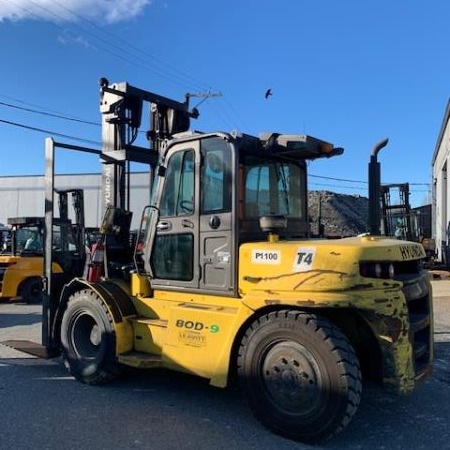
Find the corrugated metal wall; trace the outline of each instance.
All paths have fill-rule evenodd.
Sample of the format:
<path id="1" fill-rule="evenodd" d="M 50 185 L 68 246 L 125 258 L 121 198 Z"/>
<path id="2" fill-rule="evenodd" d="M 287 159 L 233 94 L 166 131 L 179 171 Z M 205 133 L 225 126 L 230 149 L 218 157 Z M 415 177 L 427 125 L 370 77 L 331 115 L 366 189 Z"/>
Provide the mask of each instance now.
<path id="1" fill-rule="evenodd" d="M 7 224 L 7 217 L 32 216 L 44 216 L 45 183 L 44 176 L 9 176 L 0 178 L 0 223 Z M 99 226 L 101 219 L 101 174 L 72 174 L 70 175 L 55 175 L 55 188 L 60 189 L 67 189 L 76 188 L 84 190 L 84 195 L 86 226 L 92 227 Z M 131 173 L 130 208 L 133 214 L 132 228 L 138 228 L 142 210 L 149 202 L 149 174 L 142 172 Z"/>

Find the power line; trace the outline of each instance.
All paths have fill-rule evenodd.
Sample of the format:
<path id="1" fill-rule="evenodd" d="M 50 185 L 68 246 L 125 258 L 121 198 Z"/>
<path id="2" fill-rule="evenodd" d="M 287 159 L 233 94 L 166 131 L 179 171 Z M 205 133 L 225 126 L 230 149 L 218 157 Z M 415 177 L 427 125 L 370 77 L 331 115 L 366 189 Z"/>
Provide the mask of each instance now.
<path id="1" fill-rule="evenodd" d="M 0 119 L 0 122 L 5 124 L 22 128 L 32 131 L 34 131 L 64 138 L 77 141 L 96 145 L 101 146 L 101 143 L 96 141 L 91 140 L 77 137 L 41 128 L 31 126 L 16 122 L 10 121 L 4 119 Z M 341 189 L 346 190 L 359 190 L 363 189 L 362 187 L 348 186 L 341 186 L 323 183 L 310 183 L 310 185 L 322 186 Z M 358 183 L 363 183 L 367 184 L 367 182 L 330 177 L 314 175 L 308 175 L 311 177 L 316 178 L 327 179 L 337 181 L 351 182 Z M 423 183 L 409 183 L 416 185 L 426 186 L 429 184 Z M 426 193 L 430 190 L 414 190 L 415 193 L 421 192 Z M 65 117 L 61 116 L 62 119 L 68 119 Z M 67 118 L 70 120 L 72 118 Z"/>
<path id="2" fill-rule="evenodd" d="M 16 122 L 9 121 L 4 119 L 0 119 L 0 122 L 10 125 L 42 133 L 49 135 L 57 136 L 73 140 L 92 144 L 96 145 L 101 146 L 101 143 L 99 142 L 86 139 L 72 136 L 40 128 L 34 127 Z"/>
<path id="3" fill-rule="evenodd" d="M 367 181 L 363 181 L 346 179 L 337 178 L 333 177 L 321 176 L 309 174 L 308 176 L 313 178 L 317 178 L 330 180 L 348 182 L 355 183 L 368 184 L 368 182 Z"/>
<path id="4" fill-rule="evenodd" d="M 40 111 L 35 109 L 23 107 L 0 101 L 0 105 L 33 113 L 46 116 L 53 117 L 65 120 L 97 126 L 101 126 L 102 124 L 64 115 L 58 113 L 52 113 L 44 111 Z M 307 175 L 311 178 L 315 178 L 335 181 L 362 184 L 367 185 L 368 181 L 355 180 L 309 174 Z M 39 129 L 33 127 L 4 120 L 1 120 L 2 122 L 38 131 Z M 409 182 L 409 186 L 425 186 L 430 187 L 430 183 L 419 183 Z M 95 142 L 79 138 L 72 137 L 72 139 L 81 140 L 85 142 Z M 336 187 L 340 186 L 315 183 L 318 185 Z M 26 104 L 27 103 L 17 99 L 13 99 L 14 101 Z M 346 187 L 352 189 L 362 189 L 355 187 Z M 416 190 L 413 192 L 428 192 L 426 191 L 420 191 Z M 214 94 L 210 96 L 219 96 L 219 94 Z M 59 134 L 60 136 L 64 136 L 66 135 Z M 394 184 L 392 183 L 384 183 L 387 184 Z M 196 96 L 194 93 L 192 96 Z M 58 134 L 56 132 L 52 134 Z M 206 98 L 207 94 L 204 95 Z"/>
<path id="5" fill-rule="evenodd" d="M 363 187 L 349 186 L 341 186 L 332 184 L 322 183 L 309 183 L 309 186 L 321 186 L 333 188 L 336 188 L 344 190 L 352 190 L 361 191 L 365 189 Z"/>
<path id="6" fill-rule="evenodd" d="M 25 111 L 41 115 L 53 117 L 65 120 L 97 126 L 101 126 L 101 124 L 85 120 L 67 116 L 61 114 L 51 113 L 43 111 L 39 111 L 34 109 L 22 107 L 4 102 L 0 101 L 0 105 Z M 368 185 L 368 181 L 355 180 L 309 174 L 309 178 L 315 178 L 335 181 Z M 48 132 L 47 130 L 43 130 L 30 126 L 9 121 L 2 119 L 1 122 L 36 131 Z M 101 145 L 97 142 L 88 140 L 82 138 L 70 137 L 70 136 L 55 132 L 49 132 L 56 135 L 72 138 L 71 139 L 98 144 Z M 411 186 L 425 186 L 430 187 L 430 183 L 407 183 Z M 321 183 L 315 183 L 316 185 L 320 185 L 334 187 L 341 187 L 336 185 L 329 185 Z M 356 189 L 361 189 L 363 188 L 345 186 L 341 188 Z M 413 192 L 428 192 L 423 190 L 422 191 L 416 190 Z M 14 100 L 20 102 L 20 100 Z M 386 184 L 392 184 L 391 182 Z"/>
<path id="7" fill-rule="evenodd" d="M 56 4 L 73 15 L 74 16 L 84 22 L 88 23 L 92 27 L 123 45 L 142 55 L 140 58 L 144 56 L 151 59 L 158 64 L 170 72 L 172 72 L 171 76 L 179 77 L 180 81 L 183 77 L 186 82 L 197 85 L 201 90 L 205 89 L 206 84 L 200 81 L 188 74 L 166 63 L 160 59 L 141 49 L 125 40 L 118 38 L 112 33 L 100 27 L 93 21 L 67 7 L 56 0 L 51 0 Z M 102 39 L 101 40 L 109 45 L 111 45 L 110 41 L 106 41 Z M 99 37 L 94 35 L 95 38 L 100 39 Z"/>
<path id="8" fill-rule="evenodd" d="M 362 187 L 350 186 L 344 186 L 333 184 L 322 183 L 312 182 L 313 183 L 309 183 L 309 187 L 319 187 L 317 188 L 323 187 L 331 189 L 335 192 L 337 191 L 335 190 L 343 191 L 345 192 L 350 190 L 359 192 L 361 196 L 362 195 L 367 196 L 368 192 Z M 429 190 L 419 189 L 412 189 L 414 190 L 410 190 L 410 194 L 425 193 L 429 193 Z"/>
<path id="9" fill-rule="evenodd" d="M 367 185 L 369 181 L 364 181 L 347 179 L 337 178 L 333 177 L 321 176 L 310 174 L 308 174 L 309 177 L 329 180 L 346 182 L 363 184 Z M 418 183 L 411 182 L 407 183 L 411 186 L 411 185 L 418 186 L 425 186 L 430 187 L 431 183 Z M 394 183 L 381 183 L 384 184 L 396 184 Z"/>
<path id="10" fill-rule="evenodd" d="M 165 65 L 168 70 L 172 71 L 171 76 L 181 82 L 183 76 L 191 81 L 197 84 L 197 80 L 181 71 L 166 64 L 152 55 L 144 52 L 137 47 L 121 39 L 101 28 L 93 22 L 55 0 L 53 0 L 53 3 L 64 9 L 83 22 L 87 23 L 97 30 L 125 45 L 137 52 L 147 56 L 161 65 Z M 93 125 L 100 126 L 100 124 L 59 114 L 54 114 L 47 112 L 34 110 L 0 102 L 0 105 L 23 110 L 29 112 L 71 121 Z M 143 60 L 145 64 L 137 64 L 135 60 L 131 60 L 118 53 L 107 50 L 103 47 L 105 51 L 121 59 L 144 68 L 158 73 L 163 76 L 165 74 L 161 70 L 147 65 L 145 60 L 139 55 L 139 59 Z M 76 24 L 76 28 L 111 47 L 112 45 L 110 41 L 99 36 Z M 354 183 L 367 184 L 367 181 L 353 180 L 313 175 L 309 177 Z M 47 8 L 31 0 L 29 2 L 54 17 L 60 21 L 64 21 L 64 18 Z M 10 0 L 5 0 L 38 19 L 45 19 L 44 16 L 36 14 L 31 10 L 15 4 Z M 22 124 L 2 120 L 2 122 L 18 126 L 32 130 L 46 132 L 46 131 Z M 87 142 L 94 142 L 84 139 L 70 136 L 55 132 L 53 134 L 61 136 L 66 136 L 71 139 Z M 430 186 L 430 183 L 409 183 L 410 185 L 423 186 Z M 52 22 L 53 25 L 65 31 L 62 27 Z M 238 114 L 234 111 L 235 116 Z"/>
<path id="11" fill-rule="evenodd" d="M 115 50 L 120 46 L 112 44 L 111 39 L 105 38 L 73 22 L 72 26 L 94 39 L 98 48 L 126 62 L 152 72 L 166 79 L 170 79 L 174 82 L 186 86 L 194 84 L 204 89 L 205 85 L 201 84 L 192 77 L 159 61 L 160 65 L 166 65 L 165 69 L 158 68 L 149 64 L 147 60 L 140 55 L 134 55 L 134 58 L 129 58 L 120 53 Z M 123 43 L 136 52 L 143 53 L 138 48 L 129 43 L 102 29 L 88 19 L 71 10 L 58 2 L 54 0 L 53 3 L 66 10 L 83 22 L 87 23 L 104 34 L 108 37 L 113 39 L 120 44 L 124 53 L 129 54 L 123 47 Z M 65 18 L 46 7 L 32 0 L 28 0 L 28 2 L 53 17 L 59 22 L 64 22 Z M 22 6 L 14 5 L 29 14 L 41 20 L 47 20 L 47 18 L 32 11 Z M 51 22 L 53 26 L 58 28 L 67 34 L 67 30 L 56 23 Z M 147 57 L 157 61 L 157 59 L 151 55 L 147 54 Z M 72 30 L 68 32 L 74 34 Z M 5 0 L 11 3 L 11 0 Z"/>
<path id="12" fill-rule="evenodd" d="M 90 125 L 101 126 L 101 124 L 85 120 L 72 117 L 66 116 L 59 114 L 52 113 L 19 106 L 0 101 L 0 105 L 29 112 L 41 115 L 57 118 L 75 122 L 82 123 Z"/>
<path id="13" fill-rule="evenodd" d="M 44 108 L 39 105 L 32 103 L 3 94 L 0 94 L 0 98 L 1 97 L 10 101 L 30 107 L 38 111 L 48 112 L 52 113 L 56 115 L 65 115 L 59 111 L 49 108 Z M 71 117 L 76 119 L 75 115 Z M 82 119 L 78 118 L 80 120 L 84 120 L 86 119 Z"/>
<path id="14" fill-rule="evenodd" d="M 53 0 L 54 4 L 67 11 L 80 21 L 84 25 L 72 24 L 72 27 L 77 28 L 80 32 L 93 38 L 95 43 L 92 47 L 100 49 L 124 61 L 152 72 L 167 80 L 169 80 L 185 86 L 191 86 L 195 85 L 202 90 L 211 90 L 205 88 L 206 85 L 190 75 L 165 63 L 154 56 L 141 50 L 137 47 L 107 31 L 101 28 L 92 21 L 62 4 L 58 0 Z M 66 18 L 59 14 L 33 0 L 29 0 L 29 7 L 18 5 L 12 0 L 4 0 L 29 15 L 36 19 L 48 21 L 49 17 L 53 17 L 56 21 L 50 21 L 53 26 L 59 29 L 64 33 L 68 32 L 76 36 L 73 30 L 69 30 L 58 24 L 66 21 Z M 85 23 L 104 34 L 106 38 L 87 29 Z M 84 123 L 93 124 L 93 122 L 86 121 L 82 119 L 70 118 L 63 116 L 69 120 Z M 47 112 L 40 114 L 61 118 L 62 114 L 57 114 L 54 116 Z M 128 57 L 130 53 L 129 49 L 132 49 L 134 56 Z M 38 7 L 43 13 L 35 12 Z M 160 67 L 156 67 L 154 63 L 158 63 Z M 149 58 L 153 63 L 149 64 Z M 31 8 L 32 4 L 36 8 Z M 113 41 L 117 41 L 115 45 Z"/>

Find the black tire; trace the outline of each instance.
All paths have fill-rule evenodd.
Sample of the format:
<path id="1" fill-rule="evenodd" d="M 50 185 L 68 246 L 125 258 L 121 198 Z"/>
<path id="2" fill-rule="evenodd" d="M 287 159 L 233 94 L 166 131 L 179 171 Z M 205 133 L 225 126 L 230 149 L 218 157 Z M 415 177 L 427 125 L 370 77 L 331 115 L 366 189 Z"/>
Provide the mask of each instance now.
<path id="1" fill-rule="evenodd" d="M 113 321 L 103 303 L 96 293 L 88 289 L 73 294 L 69 299 L 61 324 L 61 334 L 62 354 L 66 365 L 73 376 L 78 380 L 87 384 L 102 384 L 112 381 L 120 372 L 116 356 L 116 339 Z"/>
<path id="2" fill-rule="evenodd" d="M 237 364 L 239 380 L 244 392 L 255 415 L 263 424 L 274 432 L 291 439 L 309 443 L 315 443 L 329 439 L 347 425 L 359 406 L 362 388 L 360 367 L 354 351 L 348 340 L 339 329 L 328 321 L 313 314 L 284 310 L 271 312 L 252 323 L 244 335 L 239 349 Z"/>
<path id="3" fill-rule="evenodd" d="M 26 279 L 21 287 L 21 295 L 23 300 L 28 304 L 34 304 L 42 302 L 43 295 L 42 290 L 42 280 L 36 276 L 32 278 Z"/>

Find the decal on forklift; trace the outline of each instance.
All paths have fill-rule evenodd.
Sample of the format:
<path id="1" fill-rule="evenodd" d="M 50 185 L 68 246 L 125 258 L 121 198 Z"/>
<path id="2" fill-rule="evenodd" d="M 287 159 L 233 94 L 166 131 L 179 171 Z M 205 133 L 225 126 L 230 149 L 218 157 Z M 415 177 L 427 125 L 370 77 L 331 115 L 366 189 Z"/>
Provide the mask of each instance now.
<path id="1" fill-rule="evenodd" d="M 205 325 L 201 322 L 195 321 L 178 319 L 176 322 L 176 327 L 180 328 L 178 335 L 178 340 L 184 344 L 189 346 L 200 347 L 204 347 L 207 343 L 207 335 L 206 335 L 200 331 L 209 330 L 210 333 L 219 333 L 219 326 L 214 324 L 210 326 Z"/>
<path id="2" fill-rule="evenodd" d="M 184 330 L 185 331 L 180 331 L 178 336 L 178 340 L 184 344 L 187 345 L 195 347 L 202 347 L 206 345 L 206 336 L 197 332 Z"/>
<path id="3" fill-rule="evenodd" d="M 252 250 L 252 263 L 261 264 L 273 264 L 277 265 L 281 263 L 281 251 L 279 250 L 265 251 L 267 250 Z"/>
<path id="4" fill-rule="evenodd" d="M 312 269 L 315 256 L 315 249 L 307 248 L 301 248 L 301 247 L 297 250 L 294 261 L 293 270 L 298 272 L 307 271 Z"/>
<path id="5" fill-rule="evenodd" d="M 176 322 L 176 327 L 181 328 L 183 328 L 189 330 L 199 331 L 204 330 L 208 330 L 212 333 L 215 333 L 219 332 L 219 326 L 214 324 L 210 326 L 205 325 L 201 322 L 196 321 L 196 322 L 190 320 L 186 320 L 178 319 Z"/>

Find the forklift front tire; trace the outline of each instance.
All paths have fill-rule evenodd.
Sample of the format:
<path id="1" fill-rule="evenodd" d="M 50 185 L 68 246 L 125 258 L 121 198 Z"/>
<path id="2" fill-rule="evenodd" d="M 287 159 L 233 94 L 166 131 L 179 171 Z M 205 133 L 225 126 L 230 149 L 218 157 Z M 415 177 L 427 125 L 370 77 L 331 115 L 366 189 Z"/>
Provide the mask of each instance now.
<path id="1" fill-rule="evenodd" d="M 42 302 L 42 283 L 41 278 L 33 277 L 34 278 L 29 278 L 25 280 L 21 288 L 21 295 L 23 300 L 28 304 L 34 304 Z"/>
<path id="2" fill-rule="evenodd" d="M 61 324 L 61 341 L 63 358 L 71 374 L 78 380 L 87 384 L 102 384 L 112 381 L 120 372 L 116 356 L 116 340 L 113 320 L 104 303 L 97 293 L 89 289 L 85 289 L 74 293 L 69 299 Z"/>
<path id="3" fill-rule="evenodd" d="M 271 311 L 254 321 L 247 330 L 242 340 L 238 355 L 238 374 L 242 388 L 256 417 L 267 427 L 276 433 L 295 440 L 312 443 L 327 440 L 345 427 L 357 409 L 360 402 L 361 390 L 361 377 L 359 363 L 349 342 L 343 333 L 335 326 L 325 319 L 313 314 L 291 310 Z"/>

